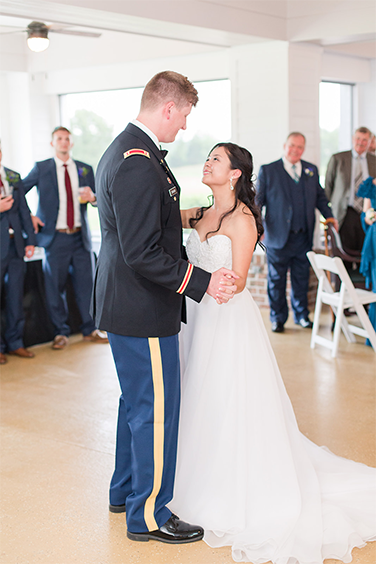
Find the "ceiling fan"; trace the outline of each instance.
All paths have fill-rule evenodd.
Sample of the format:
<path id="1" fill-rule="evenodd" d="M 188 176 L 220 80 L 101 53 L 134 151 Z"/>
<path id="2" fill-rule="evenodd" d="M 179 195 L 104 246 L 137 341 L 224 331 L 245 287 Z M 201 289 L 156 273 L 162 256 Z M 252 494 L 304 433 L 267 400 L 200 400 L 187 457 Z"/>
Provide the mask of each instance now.
<path id="1" fill-rule="evenodd" d="M 27 32 L 27 44 L 30 49 L 35 52 L 41 52 L 48 48 L 49 42 L 48 36 L 49 32 L 79 36 L 97 38 L 101 36 L 101 33 L 93 32 L 80 31 L 69 29 L 70 26 L 64 26 L 57 24 L 53 24 L 47 25 L 42 22 L 32 21 L 23 32 Z M 17 32 L 9 32 L 12 33 L 19 33 Z"/>

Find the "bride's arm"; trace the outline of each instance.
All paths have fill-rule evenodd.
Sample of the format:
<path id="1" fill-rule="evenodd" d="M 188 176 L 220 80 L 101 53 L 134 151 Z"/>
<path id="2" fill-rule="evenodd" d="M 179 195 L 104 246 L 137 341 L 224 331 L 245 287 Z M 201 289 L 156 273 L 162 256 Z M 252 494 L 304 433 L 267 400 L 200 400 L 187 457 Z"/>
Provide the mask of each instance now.
<path id="1" fill-rule="evenodd" d="M 245 288 L 247 279 L 248 272 L 251 261 L 257 240 L 257 233 L 256 224 L 253 215 L 247 210 L 237 214 L 230 223 L 227 230 L 232 242 L 232 270 L 240 277 L 235 282 L 238 290 L 234 293 L 239 293 Z"/>
<path id="2" fill-rule="evenodd" d="M 195 218 L 197 213 L 198 207 L 193 208 L 181 210 L 180 209 L 182 223 L 182 227 L 187 229 L 191 228 L 189 221 L 191 218 Z"/>

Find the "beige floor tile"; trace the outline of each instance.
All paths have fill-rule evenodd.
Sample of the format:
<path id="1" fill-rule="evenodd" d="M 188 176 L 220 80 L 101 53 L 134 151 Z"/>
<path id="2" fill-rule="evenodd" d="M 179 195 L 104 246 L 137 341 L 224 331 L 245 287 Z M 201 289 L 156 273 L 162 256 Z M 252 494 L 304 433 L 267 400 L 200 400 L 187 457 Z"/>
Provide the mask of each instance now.
<path id="1" fill-rule="evenodd" d="M 232 564 L 230 548 L 212 549 L 202 542 L 187 545 L 175 546 L 152 542 L 132 543 L 126 539 L 124 515 L 108 514 L 108 485 L 114 462 L 115 429 L 119 389 L 109 345 L 84 344 L 79 336 L 71 337 L 69 347 L 63 351 L 52 351 L 49 345 L 34 347 L 35 359 L 28 360 L 10 357 L 7 365 L 1 367 L 1 515 L 0 564 Z M 332 360 L 329 351 L 320 347 L 309 349 L 310 332 L 288 322 L 285 334 L 270 334 L 271 341 L 302 432 L 318 444 L 324 444 L 338 454 L 376 467 L 376 420 L 375 415 L 376 355 L 360 341 L 350 346 L 342 337 L 338 357 Z M 373 564 L 376 560 L 376 542 L 353 551 L 353 562 L 357 564 Z M 263 316 L 269 330 L 268 312 L 264 309 Z M 327 333 L 331 318 L 327 316 L 325 320 Z"/>

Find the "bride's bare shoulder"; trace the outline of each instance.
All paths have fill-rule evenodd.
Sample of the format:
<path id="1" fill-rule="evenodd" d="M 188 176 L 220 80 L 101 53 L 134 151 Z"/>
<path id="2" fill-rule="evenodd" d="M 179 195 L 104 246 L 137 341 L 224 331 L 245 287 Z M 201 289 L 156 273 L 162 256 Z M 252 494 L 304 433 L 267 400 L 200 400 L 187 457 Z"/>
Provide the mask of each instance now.
<path id="1" fill-rule="evenodd" d="M 253 214 L 251 210 L 245 204 L 241 203 L 237 208 L 235 213 L 234 215 L 234 219 L 235 221 L 245 225 L 253 226 L 257 225 Z"/>
<path id="2" fill-rule="evenodd" d="M 239 235 L 243 235 L 247 237 L 252 237 L 256 234 L 257 235 L 256 221 L 251 211 L 248 207 L 242 204 L 236 209 L 229 222 L 228 226 L 228 230 L 233 234 Z"/>

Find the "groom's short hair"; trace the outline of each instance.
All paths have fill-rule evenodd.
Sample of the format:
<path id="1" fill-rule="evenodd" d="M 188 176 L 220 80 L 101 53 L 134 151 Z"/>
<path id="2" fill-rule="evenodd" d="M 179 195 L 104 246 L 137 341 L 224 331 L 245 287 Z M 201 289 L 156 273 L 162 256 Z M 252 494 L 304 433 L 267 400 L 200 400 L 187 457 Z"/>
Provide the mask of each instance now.
<path id="1" fill-rule="evenodd" d="M 153 110 L 165 103 L 172 100 L 176 105 L 179 110 L 189 104 L 196 106 L 198 99 L 198 92 L 192 83 L 187 78 L 180 74 L 173 71 L 164 71 L 155 75 L 146 85 L 141 100 L 141 111 L 146 110 Z"/>

